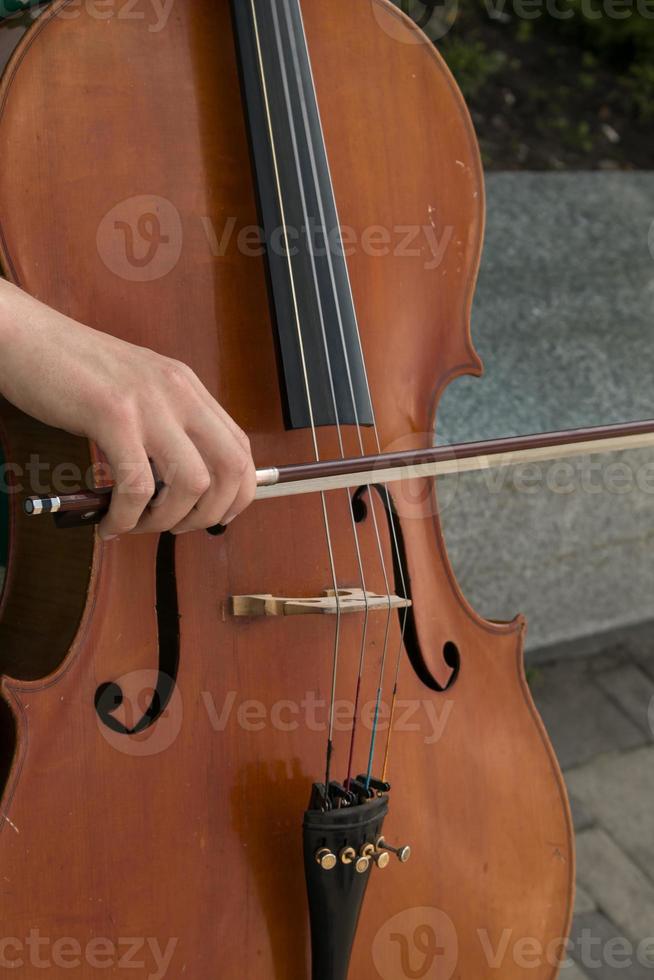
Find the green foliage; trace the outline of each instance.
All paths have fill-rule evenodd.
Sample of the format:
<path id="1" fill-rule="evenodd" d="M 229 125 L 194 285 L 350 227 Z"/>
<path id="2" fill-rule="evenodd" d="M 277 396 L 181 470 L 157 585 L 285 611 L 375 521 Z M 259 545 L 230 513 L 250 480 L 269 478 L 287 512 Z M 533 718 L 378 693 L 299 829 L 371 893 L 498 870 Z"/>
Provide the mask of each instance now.
<path id="1" fill-rule="evenodd" d="M 650 0 L 650 17 L 643 16 L 643 4 L 628 0 L 565 0 L 565 4 L 575 15 L 565 20 L 551 20 L 550 28 L 575 40 L 583 51 L 583 64 L 586 71 L 581 73 L 580 82 L 585 87 L 591 88 L 592 70 L 596 65 L 615 67 L 621 73 L 624 93 L 630 100 L 635 114 L 646 120 L 654 118 L 654 5 Z"/>
<path id="2" fill-rule="evenodd" d="M 518 25 L 516 31 L 516 37 L 519 42 L 524 44 L 530 42 L 534 36 L 535 30 L 533 21 L 528 21 L 522 20 Z"/>
<path id="3" fill-rule="evenodd" d="M 633 66 L 629 76 L 632 99 L 641 118 L 648 121 L 654 120 L 654 64 L 648 63 L 640 63 Z"/>
<path id="4" fill-rule="evenodd" d="M 511 166 L 551 169 L 580 165 L 601 168 L 651 167 L 651 123 L 654 118 L 654 0 L 437 0 L 394 0 L 435 42 L 455 76 L 471 108 L 488 166 Z"/>
<path id="5" fill-rule="evenodd" d="M 642 1 L 638 3 L 634 0 L 562 0 L 561 9 L 567 8 L 572 16 L 561 18 L 547 17 L 553 27 L 562 34 L 575 38 L 584 50 L 595 52 L 601 59 L 623 67 L 632 64 L 643 64 L 654 59 L 654 2 L 649 5 L 649 17 L 643 16 L 644 8 Z"/>
<path id="6" fill-rule="evenodd" d="M 480 91 L 488 80 L 505 67 L 507 59 L 506 54 L 501 51 L 490 51 L 482 41 L 466 41 L 454 37 L 448 38 L 443 47 L 443 52 L 450 68 L 457 80 L 465 97 L 470 100 Z"/>

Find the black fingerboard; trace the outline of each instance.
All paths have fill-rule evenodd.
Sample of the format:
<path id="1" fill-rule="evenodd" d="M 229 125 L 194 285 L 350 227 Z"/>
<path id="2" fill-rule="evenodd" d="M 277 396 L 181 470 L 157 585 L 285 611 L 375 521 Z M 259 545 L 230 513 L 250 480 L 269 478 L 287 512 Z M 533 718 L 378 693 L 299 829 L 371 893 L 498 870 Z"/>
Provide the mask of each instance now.
<path id="1" fill-rule="evenodd" d="M 260 212 L 265 241 L 271 295 L 280 356 L 280 378 L 288 428 L 344 424 L 372 425 L 373 415 L 330 171 L 299 0 L 233 0 L 232 8 Z"/>

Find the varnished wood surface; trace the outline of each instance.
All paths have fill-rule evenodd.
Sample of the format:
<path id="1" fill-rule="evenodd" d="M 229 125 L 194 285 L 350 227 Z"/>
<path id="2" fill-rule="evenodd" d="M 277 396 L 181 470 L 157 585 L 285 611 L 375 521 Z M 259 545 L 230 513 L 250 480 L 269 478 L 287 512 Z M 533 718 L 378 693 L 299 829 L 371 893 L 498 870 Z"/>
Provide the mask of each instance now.
<path id="1" fill-rule="evenodd" d="M 204 980 L 304 980 L 309 974 L 300 826 L 311 782 L 322 775 L 325 731 L 307 717 L 307 701 L 329 697 L 334 627 L 331 617 L 232 618 L 228 606 L 232 594 L 318 595 L 332 586 L 319 504 L 311 498 L 258 502 L 221 537 L 189 535 L 178 542 L 177 571 L 182 645 L 178 692 L 164 718 L 145 736 L 110 735 L 96 717 L 92 700 L 99 683 L 123 677 L 127 713 L 137 714 L 145 678 L 152 680 L 158 662 L 154 570 L 156 541 L 136 537 L 95 546 L 95 571 L 82 624 L 59 671 L 28 682 L 29 668 L 12 670 L 2 689 L 17 721 L 18 746 L 2 804 L 0 911 L 5 935 L 28 936 L 31 928 L 51 937 L 155 937 L 161 946 L 178 940 L 168 977 Z M 7 275 L 38 297 L 93 326 L 186 360 L 251 436 L 255 457 L 289 465 L 313 458 L 308 432 L 284 432 L 263 264 L 231 245 L 222 257 L 211 254 L 204 218 L 220 232 L 230 215 L 244 226 L 257 221 L 227 0 L 177 0 L 167 29 L 153 34 L 144 21 L 56 16 L 68 0 L 58 0 L 19 49 L 0 90 L 0 253 Z M 487 980 L 500 974 L 487 963 L 480 930 L 495 949 L 505 933 L 546 943 L 566 934 L 572 907 L 573 839 L 562 777 L 525 682 L 522 659 L 524 621 L 502 624 L 480 620 L 462 596 L 448 564 L 430 481 L 418 481 L 411 499 L 399 499 L 420 649 L 433 679 L 448 680 L 443 645 L 455 642 L 463 659 L 459 679 L 445 695 L 422 683 L 404 659 L 400 694 L 415 710 L 395 741 L 390 777 L 394 786 L 385 837 L 414 847 L 412 863 L 373 873 L 350 971 L 355 980 L 374 980 L 399 947 L 384 930 L 413 941 L 420 923 L 440 909 L 452 923 L 458 942 L 457 964 L 433 962 L 436 980 Z M 383 449 L 412 449 L 429 445 L 439 394 L 455 376 L 482 370 L 470 338 L 469 315 L 483 231 L 483 190 L 476 143 L 462 100 L 432 46 L 417 42 L 416 29 L 385 0 L 304 0 L 303 4 L 341 220 L 361 235 L 368 227 L 428 226 L 451 239 L 438 268 L 426 270 L 423 256 L 352 254 L 349 265 Z M 165 222 L 173 209 L 180 216 L 182 239 L 177 265 L 159 279 L 139 282 L 110 271 L 97 246 L 98 229 L 109 212 L 124 201 L 122 215 L 135 221 L 147 206 Z M 360 587 L 345 493 L 328 499 L 339 587 Z M 353 699 L 361 629 L 355 616 L 343 618 L 338 696 Z M 385 622 L 370 620 L 364 703 L 374 697 Z M 360 526 L 369 590 L 385 592 L 371 519 Z M 501 970 L 502 980 L 552 980 L 557 968 L 548 962 L 526 970 L 509 949 Z M 334 771 L 345 776 L 348 731 L 338 731 Z M 69 969 L 25 967 L 15 977 L 68 977 Z M 321 455 L 338 456 L 335 433 L 320 432 Z M 42 599 L 36 581 L 29 600 L 38 615 Z M 358 766 L 365 769 L 365 728 L 358 744 Z M 358 453 L 354 432 L 345 433 L 346 453 Z M 23 656 L 28 663 L 35 638 L 26 631 Z M 79 602 L 85 587 L 74 575 L 69 582 Z M 69 538 L 82 567 L 85 543 Z M 98 972 L 87 965 L 76 974 L 89 980 Z M 444 729 L 434 742 L 434 710 Z M 388 670 L 383 698 L 389 702 L 392 671 Z M 390 543 L 384 530 L 384 553 L 390 568 Z M 393 621 L 391 651 L 401 639 Z M 26 549 L 11 561 L 31 562 Z M 130 975 L 146 978 L 150 963 Z M 368 431 L 365 451 L 376 451 Z"/>

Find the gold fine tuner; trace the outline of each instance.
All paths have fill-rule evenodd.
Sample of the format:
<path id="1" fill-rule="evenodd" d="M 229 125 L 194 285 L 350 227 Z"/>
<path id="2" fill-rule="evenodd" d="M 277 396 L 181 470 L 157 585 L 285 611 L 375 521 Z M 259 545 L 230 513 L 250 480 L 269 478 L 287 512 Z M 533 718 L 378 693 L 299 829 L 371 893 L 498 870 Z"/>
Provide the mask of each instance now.
<path id="1" fill-rule="evenodd" d="M 374 859 L 375 848 L 373 844 L 367 843 L 360 848 L 359 855 L 355 864 L 355 868 L 358 873 L 363 873 L 369 870 L 371 860 Z"/>
<path id="2" fill-rule="evenodd" d="M 337 863 L 337 857 L 327 848 L 325 847 L 320 849 L 316 852 L 315 859 L 322 869 L 328 871 L 334 869 Z"/>
<path id="3" fill-rule="evenodd" d="M 346 865 L 354 864 L 357 873 L 364 873 L 368 870 L 370 863 L 370 857 L 366 854 L 357 855 L 356 851 L 351 847 L 344 847 L 338 855 L 342 863 Z"/>
<path id="4" fill-rule="evenodd" d="M 397 848 L 391 846 L 386 843 L 383 837 L 378 837 L 376 844 L 368 843 L 362 845 L 358 853 L 350 845 L 341 849 L 337 856 L 325 846 L 316 852 L 315 859 L 323 870 L 330 871 L 334 869 L 339 862 L 344 865 L 349 865 L 353 864 L 356 872 L 362 874 L 367 872 L 372 861 L 381 870 L 385 869 L 390 864 L 390 853 L 395 854 L 401 863 L 406 863 L 411 855 L 411 848 L 407 845 Z"/>
<path id="5" fill-rule="evenodd" d="M 360 853 L 367 861 L 373 861 L 380 870 L 382 870 L 387 867 L 390 861 L 389 854 L 384 849 L 369 843 L 363 846 Z"/>
<path id="6" fill-rule="evenodd" d="M 379 837 L 377 840 L 377 851 L 388 852 L 395 854 L 398 859 L 401 863 L 405 863 L 411 858 L 411 848 L 408 844 L 397 848 L 386 843 L 383 837 Z"/>

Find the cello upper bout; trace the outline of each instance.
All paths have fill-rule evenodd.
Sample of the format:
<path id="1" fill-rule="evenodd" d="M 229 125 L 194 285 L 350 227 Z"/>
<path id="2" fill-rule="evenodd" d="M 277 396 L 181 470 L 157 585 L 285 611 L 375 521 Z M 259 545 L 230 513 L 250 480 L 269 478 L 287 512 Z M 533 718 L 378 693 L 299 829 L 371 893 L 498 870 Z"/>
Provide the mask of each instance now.
<path id="1" fill-rule="evenodd" d="M 485 212 L 484 183 L 478 144 L 465 102 L 441 56 L 413 22 L 387 0 L 333 0 L 328 9 L 312 0 L 303 0 L 303 9 L 327 145 L 370 382 L 375 404 L 377 419 L 386 444 L 415 431 L 422 435 L 432 431 L 435 406 L 447 383 L 460 374 L 481 374 L 482 366 L 471 339 L 470 315 L 482 247 Z"/>

